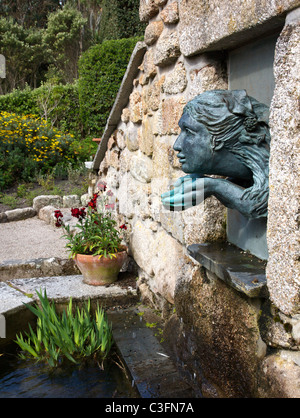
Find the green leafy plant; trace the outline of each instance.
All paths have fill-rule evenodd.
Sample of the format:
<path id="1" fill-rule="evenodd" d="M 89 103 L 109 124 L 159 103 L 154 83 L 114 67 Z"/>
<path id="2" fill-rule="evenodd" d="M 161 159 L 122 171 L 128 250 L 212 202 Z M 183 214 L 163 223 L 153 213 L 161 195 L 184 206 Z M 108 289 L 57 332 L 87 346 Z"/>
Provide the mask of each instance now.
<path id="1" fill-rule="evenodd" d="M 68 240 L 66 246 L 74 258 L 76 254 L 91 255 L 96 255 L 100 257 L 106 257 L 111 258 L 115 257 L 118 252 L 124 250 L 121 244 L 122 239 L 120 235 L 120 231 L 116 229 L 117 222 L 112 218 L 112 214 L 110 210 L 114 208 L 115 203 L 109 203 L 109 200 L 113 195 L 109 189 L 105 195 L 106 183 L 101 183 L 102 191 L 95 193 L 86 208 L 72 208 L 71 211 L 72 216 L 78 219 L 75 230 L 71 230 L 70 225 L 64 223 L 62 219 L 63 215 L 59 209 L 54 212 L 56 219 L 56 226 L 65 228 L 66 234 L 62 235 Z M 128 229 L 124 223 L 118 228 L 123 229 Z M 101 195 L 101 199 L 98 199 Z"/>
<path id="2" fill-rule="evenodd" d="M 70 146 L 74 138 L 72 134 L 65 134 L 55 128 L 50 127 L 47 122 L 32 115 L 22 116 L 15 114 L 2 111 L 0 115 L 0 189 L 12 185 L 16 180 L 31 181 L 35 174 L 40 171 L 41 174 L 51 173 L 56 164 L 60 162 L 77 163 L 77 157 L 73 155 Z"/>
<path id="3" fill-rule="evenodd" d="M 43 296 L 41 292 L 36 291 L 40 302 L 41 308 L 37 304 L 33 306 L 26 304 L 29 310 L 37 316 L 37 327 L 35 333 L 29 324 L 29 333 L 20 334 L 16 336 L 16 342 L 20 347 L 22 351 L 19 355 L 22 359 L 31 358 L 41 361 L 46 361 L 51 367 L 55 367 L 61 364 L 67 359 L 73 363 L 78 365 L 79 360 L 85 358 L 93 356 L 95 359 L 103 361 L 109 354 L 113 341 L 111 327 L 108 322 L 104 310 L 97 305 L 94 319 L 91 314 L 90 300 L 87 301 L 82 309 L 77 308 L 73 314 L 72 297 L 67 308 L 60 316 L 56 311 L 54 303 L 49 301 L 45 290 Z"/>

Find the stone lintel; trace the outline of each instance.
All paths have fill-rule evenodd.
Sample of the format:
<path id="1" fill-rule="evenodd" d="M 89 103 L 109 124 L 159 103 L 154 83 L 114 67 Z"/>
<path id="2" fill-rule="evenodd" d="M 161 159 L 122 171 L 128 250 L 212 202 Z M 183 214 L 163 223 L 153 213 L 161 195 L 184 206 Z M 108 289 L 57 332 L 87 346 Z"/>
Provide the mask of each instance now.
<path id="1" fill-rule="evenodd" d="M 280 30 L 284 26 L 286 14 L 299 6 L 299 0 L 288 0 L 277 2 L 262 2 L 258 0 L 252 0 L 245 3 L 238 0 L 231 0 L 231 2 L 219 2 L 217 7 L 206 2 L 198 2 L 195 0 L 181 0 L 179 7 L 179 21 L 178 28 L 180 49 L 183 55 L 190 56 L 208 51 L 212 51 L 235 48 L 245 43 Z"/>
<path id="2" fill-rule="evenodd" d="M 266 262 L 260 260 L 254 256 L 241 250 L 233 245 L 225 242 L 215 243 L 193 244 L 187 247 L 189 254 L 204 267 L 238 291 L 251 298 L 258 297 L 268 297 L 268 292 L 265 271 Z"/>

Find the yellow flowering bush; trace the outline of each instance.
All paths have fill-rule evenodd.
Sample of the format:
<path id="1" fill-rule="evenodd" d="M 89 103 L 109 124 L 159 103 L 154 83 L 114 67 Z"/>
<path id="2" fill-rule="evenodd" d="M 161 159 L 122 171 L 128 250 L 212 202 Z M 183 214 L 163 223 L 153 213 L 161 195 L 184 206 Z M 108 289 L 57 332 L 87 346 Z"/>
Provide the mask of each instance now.
<path id="1" fill-rule="evenodd" d="M 75 140 L 72 134 L 62 132 L 55 128 L 50 126 L 46 121 L 34 115 L 19 115 L 12 113 L 2 111 L 0 114 L 0 190 L 20 180 L 29 181 L 37 172 L 46 173 L 58 163 L 65 162 L 76 162 L 78 157 L 74 152 L 73 143 Z"/>

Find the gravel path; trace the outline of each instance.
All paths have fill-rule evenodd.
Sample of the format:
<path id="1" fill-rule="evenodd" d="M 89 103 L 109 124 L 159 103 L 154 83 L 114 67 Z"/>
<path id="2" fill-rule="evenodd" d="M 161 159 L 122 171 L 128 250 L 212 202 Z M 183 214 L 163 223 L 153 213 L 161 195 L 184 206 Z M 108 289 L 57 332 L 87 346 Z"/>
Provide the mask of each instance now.
<path id="1" fill-rule="evenodd" d="M 63 238 L 59 238 L 63 235 L 63 230 L 54 227 L 35 217 L 15 222 L 0 223 L 0 262 L 11 260 L 26 260 L 38 258 L 48 258 L 53 257 L 68 258 L 68 253 L 65 248 L 66 241 Z"/>

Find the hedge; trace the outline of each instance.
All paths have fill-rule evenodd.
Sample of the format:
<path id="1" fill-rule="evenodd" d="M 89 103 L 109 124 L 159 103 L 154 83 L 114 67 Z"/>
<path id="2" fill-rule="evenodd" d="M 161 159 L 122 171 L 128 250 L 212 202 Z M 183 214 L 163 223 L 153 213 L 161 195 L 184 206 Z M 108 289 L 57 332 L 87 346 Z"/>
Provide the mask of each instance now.
<path id="1" fill-rule="evenodd" d="M 83 54 L 79 61 L 79 75 L 78 88 L 79 94 L 80 116 L 85 134 L 98 137 L 102 135 L 108 117 L 118 91 L 132 53 L 137 41 L 141 39 L 140 37 L 115 40 L 108 40 L 98 45 L 93 46 Z"/>

